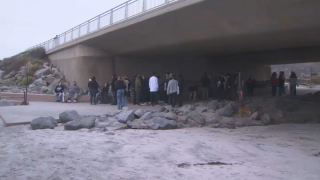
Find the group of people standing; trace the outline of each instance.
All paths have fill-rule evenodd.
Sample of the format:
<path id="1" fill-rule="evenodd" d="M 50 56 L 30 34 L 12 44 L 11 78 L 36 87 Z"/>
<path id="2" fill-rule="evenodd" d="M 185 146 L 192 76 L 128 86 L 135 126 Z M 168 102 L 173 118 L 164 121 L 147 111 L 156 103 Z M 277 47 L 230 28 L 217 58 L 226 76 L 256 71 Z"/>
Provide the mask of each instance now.
<path id="1" fill-rule="evenodd" d="M 249 96 L 253 96 L 254 88 L 255 90 L 256 80 L 252 77 L 254 76 L 250 76 L 248 80 L 244 81 L 239 70 L 232 74 L 230 73 L 225 74 L 222 72 L 219 74 L 214 78 L 211 73 L 209 76 L 206 72 L 201 79 L 202 91 L 202 99 L 204 100 L 209 99 L 228 100 L 232 100 L 237 98 L 237 96 L 243 96 L 243 91 L 246 87 L 247 89 L 247 95 Z M 190 95 L 190 100 L 195 100 L 196 94 L 197 94 L 198 86 L 194 84 L 193 85 L 189 87 Z"/>
<path id="2" fill-rule="evenodd" d="M 151 105 L 154 106 L 158 105 L 159 102 L 164 102 L 174 106 L 177 104 L 182 107 L 182 94 L 184 87 L 184 80 L 181 74 L 177 79 L 176 75 L 169 72 L 166 73 L 166 78 L 163 82 L 160 75 L 159 77 L 155 71 L 152 76 L 147 80 L 143 75 L 137 74 L 134 79 L 133 94 L 134 95 L 133 102 L 134 105 L 146 105 L 149 101 Z"/>
<path id="3" fill-rule="evenodd" d="M 285 81 L 286 81 L 285 77 L 285 73 L 282 71 L 280 71 L 279 76 L 278 76 L 276 72 L 273 72 L 270 79 L 271 89 L 271 94 L 274 96 L 276 96 L 278 90 L 278 95 L 281 96 L 286 94 L 285 89 Z M 290 93 L 290 95 L 296 95 L 296 87 L 300 85 L 298 85 L 297 77 L 295 72 L 291 72 L 289 79 Z"/>

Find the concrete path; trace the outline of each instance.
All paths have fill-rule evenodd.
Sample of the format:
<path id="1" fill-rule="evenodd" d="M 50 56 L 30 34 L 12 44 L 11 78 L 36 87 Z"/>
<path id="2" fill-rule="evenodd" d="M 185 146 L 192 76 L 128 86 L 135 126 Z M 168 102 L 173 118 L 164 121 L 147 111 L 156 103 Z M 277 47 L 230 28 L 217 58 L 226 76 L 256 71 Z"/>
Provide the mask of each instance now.
<path id="1" fill-rule="evenodd" d="M 58 119 L 60 113 L 67 110 L 76 110 L 79 114 L 84 115 L 100 115 L 105 114 L 108 112 L 113 112 L 118 111 L 117 106 L 105 105 L 100 104 L 94 106 L 87 103 L 72 103 L 68 104 L 64 103 L 42 102 L 30 102 L 30 105 L 26 106 L 16 106 L 0 107 L 0 114 L 4 120 L 6 126 L 22 124 L 26 124 L 30 122 L 35 118 L 43 116 L 51 116 Z M 142 109 L 146 108 L 151 109 L 156 109 L 160 107 L 141 106 L 137 106 L 129 105 L 130 109 Z"/>

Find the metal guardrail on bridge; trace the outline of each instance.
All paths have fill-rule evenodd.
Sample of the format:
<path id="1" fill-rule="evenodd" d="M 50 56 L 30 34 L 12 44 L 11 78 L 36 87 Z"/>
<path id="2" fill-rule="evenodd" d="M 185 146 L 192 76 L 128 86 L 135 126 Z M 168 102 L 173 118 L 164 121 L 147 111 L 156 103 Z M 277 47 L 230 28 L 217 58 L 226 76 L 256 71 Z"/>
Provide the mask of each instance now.
<path id="1" fill-rule="evenodd" d="M 93 33 L 99 32 L 100 30 L 108 28 L 119 23 L 130 19 L 161 7 L 170 5 L 176 2 L 187 1 L 185 0 L 130 0 L 113 8 L 71 29 L 61 34 L 56 36 L 56 37 L 45 42 L 34 46 L 27 49 L 27 50 L 40 47 L 43 47 L 46 51 L 54 49 L 62 45 Z"/>

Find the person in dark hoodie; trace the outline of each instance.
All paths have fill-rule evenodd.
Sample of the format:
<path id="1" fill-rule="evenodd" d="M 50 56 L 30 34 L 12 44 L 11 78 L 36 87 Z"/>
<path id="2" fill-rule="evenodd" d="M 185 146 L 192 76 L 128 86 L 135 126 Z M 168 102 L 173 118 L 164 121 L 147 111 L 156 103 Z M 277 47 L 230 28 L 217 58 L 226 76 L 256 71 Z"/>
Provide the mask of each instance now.
<path id="1" fill-rule="evenodd" d="M 122 108 L 126 106 L 126 99 L 125 95 L 126 83 L 124 78 L 120 76 L 119 75 L 118 79 L 115 84 L 115 88 L 117 91 L 117 100 L 118 110 L 122 110 Z"/>
<path id="2" fill-rule="evenodd" d="M 56 85 L 56 87 L 54 91 L 55 91 L 54 98 L 55 96 L 55 101 L 58 102 L 60 102 L 62 99 L 64 92 L 64 87 L 61 83 L 60 81 L 57 87 Z"/>
<path id="3" fill-rule="evenodd" d="M 97 82 L 95 77 L 92 77 L 91 81 L 88 84 L 88 86 L 90 94 L 90 99 L 91 105 L 96 105 L 96 96 L 99 86 Z"/>
<path id="4" fill-rule="evenodd" d="M 115 75 L 113 75 L 112 78 L 111 85 L 111 89 L 113 100 L 112 104 L 110 105 L 117 105 L 117 94 L 116 91 L 117 93 L 115 86 L 115 84 L 117 80 L 117 76 Z"/>
<path id="5" fill-rule="evenodd" d="M 136 96 L 135 94 L 136 100 L 135 99 L 136 105 L 140 105 L 138 106 L 142 105 L 140 103 L 141 98 L 142 86 L 142 82 L 141 75 L 137 75 L 135 81 L 135 92 Z"/>

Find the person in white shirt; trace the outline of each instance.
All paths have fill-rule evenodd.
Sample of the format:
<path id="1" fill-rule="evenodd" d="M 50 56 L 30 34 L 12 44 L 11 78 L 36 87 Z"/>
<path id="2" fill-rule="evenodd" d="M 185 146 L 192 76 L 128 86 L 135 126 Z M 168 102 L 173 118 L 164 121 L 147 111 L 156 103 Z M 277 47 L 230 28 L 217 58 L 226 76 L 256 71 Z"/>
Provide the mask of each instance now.
<path id="1" fill-rule="evenodd" d="M 168 103 L 174 107 L 175 107 L 177 101 L 177 97 L 179 94 L 179 85 L 177 80 L 176 79 L 174 74 L 172 74 L 171 77 L 171 79 L 168 84 L 167 89 L 167 93 L 169 97 Z"/>
<path id="2" fill-rule="evenodd" d="M 150 95 L 151 105 L 153 106 L 157 105 L 157 94 L 159 89 L 158 82 L 158 78 L 156 77 L 157 73 L 155 72 L 154 72 L 152 77 L 149 80 Z"/>

